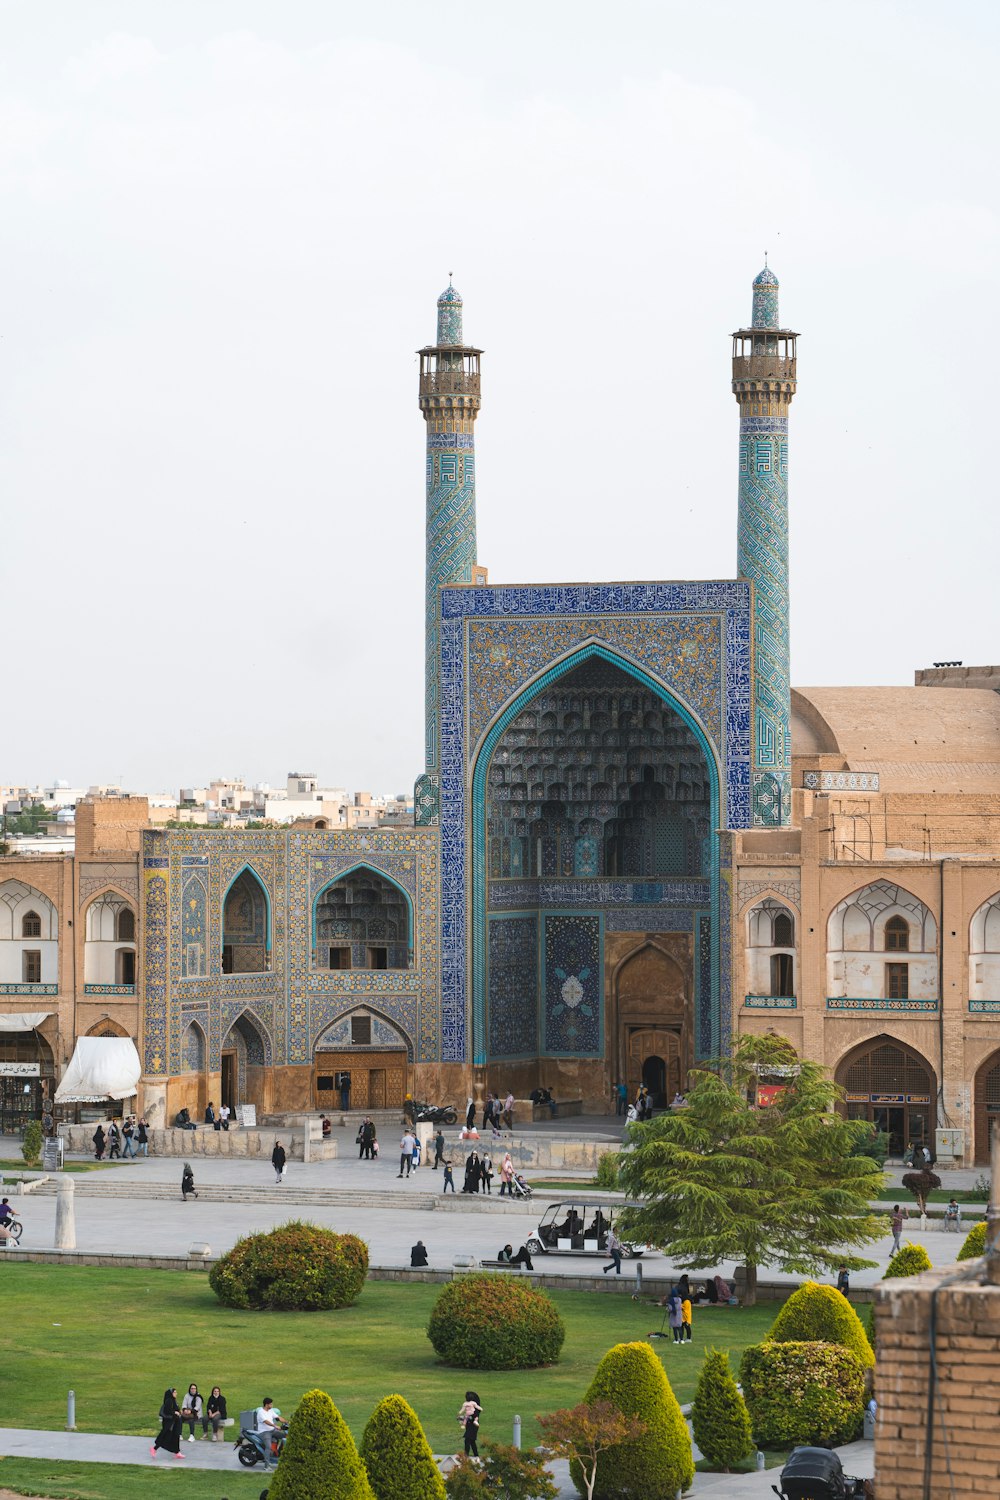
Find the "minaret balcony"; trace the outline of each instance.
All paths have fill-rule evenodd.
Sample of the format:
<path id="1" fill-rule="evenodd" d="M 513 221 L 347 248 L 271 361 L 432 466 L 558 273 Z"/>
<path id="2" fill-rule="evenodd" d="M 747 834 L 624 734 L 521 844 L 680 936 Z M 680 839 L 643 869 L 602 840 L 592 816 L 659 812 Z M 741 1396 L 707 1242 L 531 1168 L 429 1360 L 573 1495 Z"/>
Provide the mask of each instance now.
<path id="1" fill-rule="evenodd" d="M 761 354 L 742 357 L 734 357 L 732 361 L 732 378 L 734 382 L 753 379 L 772 379 L 796 381 L 797 359 L 768 354 Z"/>
<path id="2" fill-rule="evenodd" d="M 451 395 L 460 394 L 481 397 L 481 377 L 477 374 L 468 374 L 461 372 L 443 371 L 421 375 L 419 385 L 420 397 L 438 395 Z"/>

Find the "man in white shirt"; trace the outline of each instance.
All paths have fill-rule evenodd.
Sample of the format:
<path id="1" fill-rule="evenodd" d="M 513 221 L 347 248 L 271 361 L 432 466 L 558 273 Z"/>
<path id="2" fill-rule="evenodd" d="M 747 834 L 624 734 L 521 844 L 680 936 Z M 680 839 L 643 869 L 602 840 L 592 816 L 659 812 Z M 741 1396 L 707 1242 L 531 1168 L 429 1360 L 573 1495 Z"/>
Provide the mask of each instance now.
<path id="1" fill-rule="evenodd" d="M 272 1398 L 264 1398 L 262 1404 L 254 1411 L 254 1423 L 256 1431 L 261 1432 L 277 1427 L 280 1420 L 280 1411 L 274 1408 Z"/>
<path id="2" fill-rule="evenodd" d="M 405 1176 L 410 1177 L 413 1161 L 413 1154 L 416 1143 L 416 1139 L 411 1131 L 407 1129 L 401 1138 L 400 1147 L 400 1165 L 399 1178 L 404 1177 L 404 1165 L 405 1167 Z"/>

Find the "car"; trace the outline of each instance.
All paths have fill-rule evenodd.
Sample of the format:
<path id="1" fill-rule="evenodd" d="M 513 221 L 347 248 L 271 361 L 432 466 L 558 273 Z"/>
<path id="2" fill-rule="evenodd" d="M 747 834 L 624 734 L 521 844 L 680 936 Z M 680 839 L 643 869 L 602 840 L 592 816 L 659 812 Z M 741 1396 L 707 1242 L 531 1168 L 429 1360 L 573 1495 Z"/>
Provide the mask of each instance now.
<path id="1" fill-rule="evenodd" d="M 624 1206 L 635 1207 L 639 1205 L 611 1204 L 579 1196 L 550 1203 L 541 1217 L 534 1235 L 527 1240 L 527 1249 L 532 1256 L 540 1253 L 607 1256 L 607 1232 Z M 638 1258 L 651 1251 L 652 1247 L 623 1240 L 621 1246 L 623 1257 Z"/>

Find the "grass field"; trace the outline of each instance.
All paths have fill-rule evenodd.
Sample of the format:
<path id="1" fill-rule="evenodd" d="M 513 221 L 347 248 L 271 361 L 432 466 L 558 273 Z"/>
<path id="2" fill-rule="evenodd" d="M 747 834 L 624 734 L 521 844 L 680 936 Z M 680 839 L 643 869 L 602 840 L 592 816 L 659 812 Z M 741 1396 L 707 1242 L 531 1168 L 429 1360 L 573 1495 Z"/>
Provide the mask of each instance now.
<path id="1" fill-rule="evenodd" d="M 267 1481 L 262 1471 L 230 1474 L 207 1470 L 188 1469 L 183 1464 L 169 1470 L 164 1463 L 159 1466 L 107 1465 L 83 1463 L 55 1463 L 49 1460 L 10 1458 L 0 1458 L 0 1487 L 29 1496 L 44 1496 L 51 1500 L 219 1500 L 223 1494 L 231 1500 L 257 1500 Z"/>
<path id="2" fill-rule="evenodd" d="M 197 1382 L 203 1393 L 219 1383 L 234 1415 L 268 1395 L 289 1415 L 304 1391 L 316 1385 L 330 1393 L 358 1439 L 376 1402 L 388 1392 L 402 1393 L 416 1409 L 435 1452 L 453 1451 L 458 1431 L 455 1415 L 467 1385 L 476 1388 L 484 1403 L 483 1436 L 508 1441 L 515 1412 L 523 1416 L 525 1442 L 537 1440 L 536 1415 L 581 1400 L 599 1359 L 616 1341 L 639 1340 L 661 1325 L 662 1310 L 618 1295 L 563 1290 L 551 1293 L 568 1327 L 561 1362 L 553 1368 L 518 1372 L 465 1372 L 440 1365 L 425 1331 L 439 1287 L 433 1284 L 368 1282 L 356 1306 L 333 1314 L 251 1313 L 221 1308 L 202 1274 L 138 1270 L 15 1264 L 2 1269 L 8 1335 L 4 1358 L 4 1388 L 17 1394 L 17 1403 L 5 1403 L 4 1424 L 53 1429 L 64 1426 L 67 1389 L 75 1389 L 78 1428 L 83 1431 L 153 1434 L 164 1387 Z M 694 1344 L 677 1347 L 667 1340 L 653 1340 L 680 1402 L 692 1398 L 705 1346 L 730 1349 L 735 1366 L 744 1347 L 763 1338 L 778 1310 L 776 1303 L 755 1308 L 694 1309 Z"/>

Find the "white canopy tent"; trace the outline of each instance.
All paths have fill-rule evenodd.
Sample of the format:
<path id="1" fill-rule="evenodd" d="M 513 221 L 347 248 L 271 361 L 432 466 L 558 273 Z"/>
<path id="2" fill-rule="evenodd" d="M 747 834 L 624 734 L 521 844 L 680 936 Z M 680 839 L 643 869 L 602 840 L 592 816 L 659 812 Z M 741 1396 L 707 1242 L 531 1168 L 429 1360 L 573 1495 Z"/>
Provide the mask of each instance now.
<path id="1" fill-rule="evenodd" d="M 25 1032 L 33 1030 L 40 1026 L 47 1017 L 56 1012 L 50 1011 L 36 1012 L 0 1013 L 0 1032 Z"/>
<path id="2" fill-rule="evenodd" d="M 137 1084 L 141 1074 L 141 1062 L 132 1038 L 79 1037 L 76 1042 L 74 1053 L 55 1094 L 55 1103 L 92 1103 L 129 1098 L 137 1095 Z"/>

